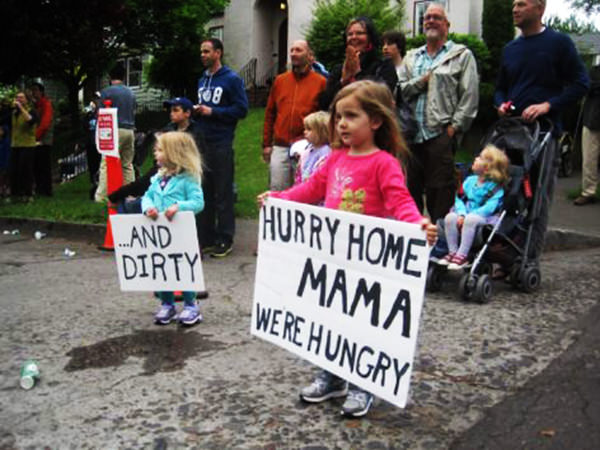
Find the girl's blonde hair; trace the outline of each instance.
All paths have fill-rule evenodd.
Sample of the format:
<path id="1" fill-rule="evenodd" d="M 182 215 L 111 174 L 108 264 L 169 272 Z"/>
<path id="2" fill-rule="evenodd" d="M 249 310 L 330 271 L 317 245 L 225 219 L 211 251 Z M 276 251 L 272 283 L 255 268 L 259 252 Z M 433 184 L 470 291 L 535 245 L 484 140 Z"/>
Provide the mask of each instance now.
<path id="1" fill-rule="evenodd" d="M 186 173 L 195 178 L 200 182 L 202 174 L 202 162 L 200 154 L 193 138 L 189 133 L 177 131 L 171 131 L 164 133 L 158 134 L 157 139 L 156 146 L 163 151 L 165 158 L 165 163 L 159 170 L 160 175 Z"/>
<path id="2" fill-rule="evenodd" d="M 508 178 L 508 172 L 509 160 L 504 151 L 493 145 L 489 144 L 485 146 L 480 155 L 486 166 L 486 170 L 485 177 L 490 180 L 500 184 L 504 183 Z"/>
<path id="3" fill-rule="evenodd" d="M 325 144 L 329 142 L 329 134 L 328 123 L 330 119 L 329 113 L 322 111 L 318 111 L 308 115 L 304 118 L 303 122 L 305 129 L 312 130 L 316 140 L 313 144 L 318 147 Z"/>
<path id="4" fill-rule="evenodd" d="M 381 126 L 375 131 L 374 138 L 375 144 L 380 148 L 405 161 L 406 161 L 410 153 L 399 128 L 395 111 L 393 97 L 387 85 L 368 80 L 354 82 L 341 89 L 335 97 L 330 108 L 329 130 L 332 147 L 339 147 L 343 145 L 336 131 L 336 106 L 339 101 L 350 96 L 354 96 L 362 108 L 371 119 L 381 119 Z"/>

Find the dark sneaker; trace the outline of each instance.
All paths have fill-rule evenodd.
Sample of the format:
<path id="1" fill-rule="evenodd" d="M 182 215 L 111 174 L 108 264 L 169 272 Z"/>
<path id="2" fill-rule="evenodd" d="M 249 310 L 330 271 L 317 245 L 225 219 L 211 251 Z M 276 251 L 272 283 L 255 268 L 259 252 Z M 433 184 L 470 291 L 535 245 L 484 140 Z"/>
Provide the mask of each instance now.
<path id="1" fill-rule="evenodd" d="M 205 299 L 206 299 L 210 296 L 209 295 L 208 291 L 204 290 L 205 291 L 197 291 L 196 294 L 196 299 L 200 300 Z"/>
<path id="2" fill-rule="evenodd" d="M 163 304 L 155 315 L 155 323 L 158 324 L 164 325 L 168 324 L 175 318 L 176 314 L 176 310 L 174 305 Z"/>
<path id="3" fill-rule="evenodd" d="M 179 322 L 184 325 L 192 325 L 196 323 L 201 322 L 203 319 L 202 315 L 200 314 L 199 307 L 196 305 L 192 306 L 184 306 L 182 311 L 178 317 Z"/>
<path id="4" fill-rule="evenodd" d="M 342 397 L 346 395 L 348 391 L 348 383 L 344 380 L 329 372 L 325 371 L 321 371 L 317 376 L 310 386 L 304 387 L 301 391 L 300 396 L 302 400 L 312 403 L 318 403 L 326 400 L 332 398 Z"/>
<path id="5" fill-rule="evenodd" d="M 209 245 L 201 246 L 201 253 L 204 254 L 208 255 L 215 251 L 216 249 L 216 245 L 212 244 Z"/>
<path id="6" fill-rule="evenodd" d="M 590 196 L 580 195 L 573 201 L 574 205 L 579 206 L 583 206 L 588 204 L 595 203 L 596 199 L 594 195 Z"/>
<path id="7" fill-rule="evenodd" d="M 373 401 L 373 395 L 365 391 L 353 389 L 348 392 L 347 398 L 342 406 L 341 414 L 348 417 L 361 417 L 367 414 Z"/>
<path id="8" fill-rule="evenodd" d="M 223 243 L 219 243 L 215 245 L 214 249 L 210 254 L 211 257 L 218 258 L 224 257 L 228 255 L 232 252 L 232 244 Z"/>

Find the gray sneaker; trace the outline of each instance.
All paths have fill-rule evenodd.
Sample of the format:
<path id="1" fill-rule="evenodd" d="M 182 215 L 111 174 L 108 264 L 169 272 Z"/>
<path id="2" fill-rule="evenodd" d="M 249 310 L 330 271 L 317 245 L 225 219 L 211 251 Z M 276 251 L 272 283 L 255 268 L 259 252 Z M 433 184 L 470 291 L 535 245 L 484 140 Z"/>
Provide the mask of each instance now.
<path id="1" fill-rule="evenodd" d="M 170 323 L 176 316 L 176 310 L 174 305 L 163 304 L 160 308 L 155 315 L 154 319 L 156 324 L 161 325 L 165 325 Z"/>
<path id="2" fill-rule="evenodd" d="M 332 398 L 342 397 L 346 395 L 348 391 L 348 383 L 344 380 L 329 372 L 322 370 L 317 376 L 310 386 L 304 387 L 301 391 L 300 396 L 302 400 L 312 403 L 318 403 L 326 400 Z"/>
<path id="3" fill-rule="evenodd" d="M 342 415 L 349 417 L 361 417 L 367 414 L 374 398 L 373 395 L 365 391 L 353 389 L 348 392 L 347 398 L 342 406 Z"/>

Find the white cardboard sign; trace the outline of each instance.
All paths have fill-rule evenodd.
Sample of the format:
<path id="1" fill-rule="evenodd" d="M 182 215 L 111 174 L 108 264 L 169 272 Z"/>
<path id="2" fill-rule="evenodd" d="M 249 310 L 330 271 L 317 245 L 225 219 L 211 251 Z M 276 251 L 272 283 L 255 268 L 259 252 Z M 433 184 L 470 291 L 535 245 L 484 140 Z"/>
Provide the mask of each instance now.
<path id="1" fill-rule="evenodd" d="M 156 222 L 142 214 L 115 214 L 110 216 L 120 285 L 122 291 L 204 291 L 205 287 L 194 216 L 192 212 L 186 211 L 176 213 L 171 222 L 161 213 Z"/>
<path id="2" fill-rule="evenodd" d="M 95 139 L 98 152 L 105 156 L 120 157 L 119 150 L 119 136 L 118 127 L 117 108 L 100 108 L 98 112 L 96 131 Z"/>
<path id="3" fill-rule="evenodd" d="M 251 327 L 252 334 L 284 348 L 329 371 L 400 407 L 406 405 L 423 301 L 429 252 L 424 230 L 418 225 L 268 198 L 260 212 L 258 254 Z"/>

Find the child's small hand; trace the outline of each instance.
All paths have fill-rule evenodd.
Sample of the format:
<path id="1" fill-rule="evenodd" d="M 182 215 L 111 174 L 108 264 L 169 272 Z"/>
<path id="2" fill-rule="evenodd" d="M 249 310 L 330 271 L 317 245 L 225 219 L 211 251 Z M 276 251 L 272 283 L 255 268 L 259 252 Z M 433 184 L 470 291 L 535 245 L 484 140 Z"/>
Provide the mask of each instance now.
<path id="1" fill-rule="evenodd" d="M 463 216 L 459 216 L 457 220 L 457 227 L 460 231 L 462 228 L 464 223 L 465 217 Z"/>
<path id="2" fill-rule="evenodd" d="M 145 213 L 146 216 L 154 220 L 156 220 L 157 219 L 159 214 L 157 209 L 153 207 L 154 208 L 149 208 Z"/>
<path id="3" fill-rule="evenodd" d="M 269 191 L 267 191 L 262 193 L 257 196 L 257 203 L 259 207 L 262 207 L 265 201 L 269 196 L 272 193 Z"/>
<path id="4" fill-rule="evenodd" d="M 432 224 L 428 218 L 424 218 L 421 222 L 421 228 L 426 231 L 426 238 L 429 246 L 433 246 L 437 240 L 438 232 L 437 226 L 434 224 Z"/>
<path id="5" fill-rule="evenodd" d="M 170 222 L 174 216 L 179 209 L 178 203 L 175 203 L 165 210 L 165 216 Z"/>

